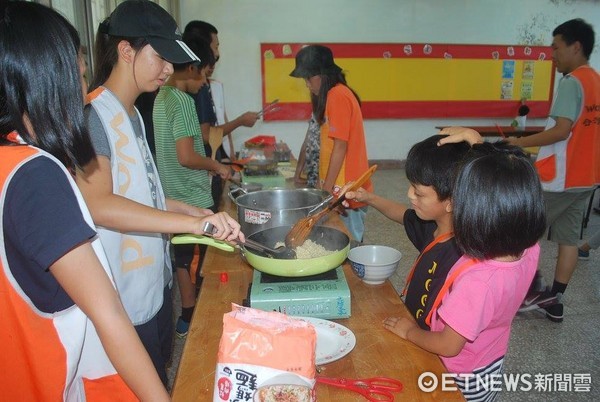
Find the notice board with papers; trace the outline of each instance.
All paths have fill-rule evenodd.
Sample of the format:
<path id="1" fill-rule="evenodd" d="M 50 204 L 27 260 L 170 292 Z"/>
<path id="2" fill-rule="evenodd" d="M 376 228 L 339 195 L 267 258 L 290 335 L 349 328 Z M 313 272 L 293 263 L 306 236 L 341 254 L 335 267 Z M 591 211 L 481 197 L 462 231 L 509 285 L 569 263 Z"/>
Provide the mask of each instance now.
<path id="1" fill-rule="evenodd" d="M 525 102 L 530 108 L 529 117 L 544 117 L 548 115 L 553 93 L 554 81 L 554 67 L 549 46 L 435 44 L 419 43 L 320 43 L 331 48 L 336 62 L 344 71 L 348 85 L 354 89 L 361 98 L 363 116 L 367 119 L 432 118 L 468 117 L 472 118 L 515 117 L 521 102 Z M 262 43 L 260 49 L 263 105 L 279 98 L 278 109 L 264 116 L 264 120 L 304 120 L 309 118 L 311 111 L 309 92 L 303 79 L 288 76 L 295 66 L 295 55 L 306 43 Z"/>

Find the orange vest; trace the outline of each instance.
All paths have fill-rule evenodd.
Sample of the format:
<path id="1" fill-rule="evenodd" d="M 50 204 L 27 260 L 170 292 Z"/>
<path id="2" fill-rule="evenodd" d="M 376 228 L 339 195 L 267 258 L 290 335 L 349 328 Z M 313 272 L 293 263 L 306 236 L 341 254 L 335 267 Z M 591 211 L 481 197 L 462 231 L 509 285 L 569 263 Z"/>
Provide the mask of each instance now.
<path id="1" fill-rule="evenodd" d="M 541 147 L 536 161 L 536 165 L 544 190 L 558 192 L 575 188 L 590 188 L 600 183 L 600 75 L 590 66 L 584 65 L 569 74 L 577 80 L 583 91 L 582 108 L 571 129 L 571 133 L 567 139 L 556 143 Z"/>
<path id="2" fill-rule="evenodd" d="M 0 239 L 0 312 L 0 399 L 8 401 L 109 401 L 113 400 L 126 401 L 137 400 L 110 363 L 101 345 L 93 324 L 76 305 L 52 314 L 41 312 L 36 308 L 15 279 L 8 264 L 3 235 Z M 29 146 L 0 146 L 0 184 L 3 201 L 10 181 L 20 166 L 37 157 L 47 156 L 62 167 L 58 161 L 43 151 Z M 78 196 L 84 217 L 91 219 L 74 182 L 70 180 L 72 187 Z M 10 207 L 1 203 L 0 208 L 0 229 L 4 234 L 3 221 L 4 209 Z M 101 246 L 98 241 L 93 247 L 101 252 Z M 65 175 L 69 175 L 63 166 Z"/>

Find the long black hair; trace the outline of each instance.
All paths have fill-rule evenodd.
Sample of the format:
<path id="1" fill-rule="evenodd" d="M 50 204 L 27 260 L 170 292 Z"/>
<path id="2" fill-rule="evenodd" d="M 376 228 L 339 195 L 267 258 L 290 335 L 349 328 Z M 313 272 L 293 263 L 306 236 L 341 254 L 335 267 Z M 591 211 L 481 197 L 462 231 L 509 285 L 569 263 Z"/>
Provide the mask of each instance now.
<path id="1" fill-rule="evenodd" d="M 79 37 L 74 27 L 60 14 L 45 6 L 30 2 L 9 2 L 0 11 L 0 145 L 10 144 L 6 135 L 16 130 L 26 143 L 37 146 L 53 155 L 68 167 L 81 167 L 96 156 L 85 124 L 83 112 L 83 98 L 78 59 L 80 44 Z M 26 127 L 25 119 L 30 123 L 31 131 Z M 40 40 L 40 32 L 43 32 L 44 40 Z"/>
<path id="2" fill-rule="evenodd" d="M 338 84 L 344 85 L 350 89 L 356 98 L 360 106 L 361 101 L 357 93 L 351 88 L 347 84 L 344 72 L 338 72 L 340 73 L 324 74 L 320 75 L 321 79 L 321 85 L 318 96 L 311 93 L 312 110 L 319 125 L 324 124 L 324 118 L 328 91 Z"/>

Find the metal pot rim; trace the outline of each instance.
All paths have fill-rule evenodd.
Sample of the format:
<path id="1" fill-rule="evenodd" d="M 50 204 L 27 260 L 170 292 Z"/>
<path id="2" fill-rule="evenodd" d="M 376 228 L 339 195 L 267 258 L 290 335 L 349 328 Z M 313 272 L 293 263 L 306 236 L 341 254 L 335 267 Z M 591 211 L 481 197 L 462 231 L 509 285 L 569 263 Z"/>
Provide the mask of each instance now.
<path id="1" fill-rule="evenodd" d="M 238 207 L 242 207 L 250 210 L 259 211 L 272 211 L 272 208 L 260 208 L 253 205 L 244 205 L 243 202 L 247 198 L 260 196 L 261 194 L 268 193 L 287 193 L 302 192 L 315 193 L 315 195 L 320 195 L 324 198 L 330 195 L 327 191 L 323 190 L 309 188 L 293 189 L 276 188 L 274 189 L 265 189 L 246 193 L 235 198 L 233 201 Z M 300 207 L 290 208 L 285 208 L 284 211 L 291 211 L 302 210 L 307 208 L 311 208 L 319 204 L 321 202 L 316 202 L 310 205 Z"/>

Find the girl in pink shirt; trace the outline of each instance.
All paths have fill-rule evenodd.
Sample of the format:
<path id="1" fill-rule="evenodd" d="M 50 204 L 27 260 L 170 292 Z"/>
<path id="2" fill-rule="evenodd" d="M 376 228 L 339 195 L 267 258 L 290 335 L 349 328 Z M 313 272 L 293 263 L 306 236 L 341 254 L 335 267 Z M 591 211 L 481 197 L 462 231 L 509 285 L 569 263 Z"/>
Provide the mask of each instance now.
<path id="1" fill-rule="evenodd" d="M 438 354 L 450 372 L 455 374 L 455 382 L 467 400 L 492 400 L 496 397 L 504 356 L 508 348 L 511 323 L 526 294 L 537 267 L 540 249 L 537 243 L 545 230 L 545 213 L 541 188 L 537 174 L 527 157 L 519 148 L 503 143 L 474 145 L 458 176 L 453 196 L 453 221 L 457 243 L 464 255 L 451 269 L 426 321 L 431 324 L 431 331 L 422 330 L 412 319 L 388 317 L 383 324 L 387 329 L 429 351 Z"/>

